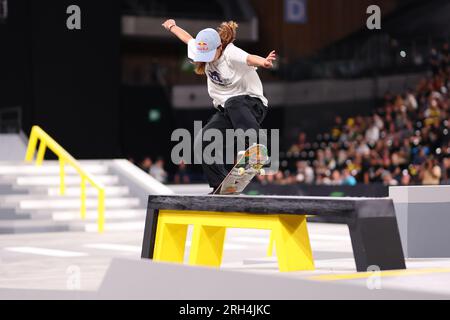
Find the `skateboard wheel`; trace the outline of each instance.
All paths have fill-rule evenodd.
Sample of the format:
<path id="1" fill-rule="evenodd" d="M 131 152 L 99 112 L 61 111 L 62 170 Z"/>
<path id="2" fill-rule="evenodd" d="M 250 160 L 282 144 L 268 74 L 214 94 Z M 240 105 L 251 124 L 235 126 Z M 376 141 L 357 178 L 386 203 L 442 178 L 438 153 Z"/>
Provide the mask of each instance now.
<path id="1" fill-rule="evenodd" d="M 243 168 L 239 168 L 238 170 L 238 174 L 241 176 L 245 173 L 245 169 Z"/>
<path id="2" fill-rule="evenodd" d="M 265 175 L 265 170 L 264 169 L 260 169 L 259 172 L 260 175 Z"/>

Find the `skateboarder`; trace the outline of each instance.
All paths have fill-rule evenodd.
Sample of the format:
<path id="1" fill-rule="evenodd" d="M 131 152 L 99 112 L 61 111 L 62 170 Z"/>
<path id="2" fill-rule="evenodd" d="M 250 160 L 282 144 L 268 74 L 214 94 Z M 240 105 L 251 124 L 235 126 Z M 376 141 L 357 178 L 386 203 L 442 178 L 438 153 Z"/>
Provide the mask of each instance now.
<path id="1" fill-rule="evenodd" d="M 272 68 L 273 62 L 276 58 L 275 51 L 270 52 L 266 58 L 250 54 L 239 48 L 233 44 L 236 37 L 237 24 L 232 21 L 222 23 L 217 29 L 208 28 L 200 31 L 195 38 L 178 26 L 174 20 L 170 19 L 161 24 L 176 36 L 188 46 L 188 57 L 195 65 L 195 73 L 199 75 L 206 75 L 209 94 L 213 101 L 215 112 L 203 129 L 203 133 L 209 129 L 219 129 L 222 133 L 225 141 L 225 129 L 241 129 L 245 131 L 249 129 L 259 130 L 261 124 L 267 113 L 268 102 L 263 93 L 263 86 L 256 71 L 257 67 Z M 228 172 L 224 164 L 225 160 L 223 154 L 219 156 L 224 160 L 220 163 L 214 162 L 210 164 L 206 163 L 203 158 L 201 162 L 210 186 L 213 188 L 213 192 L 217 189 Z M 196 144 L 202 144 L 201 151 L 206 144 L 200 135 L 194 139 Z M 199 158 L 203 155 L 194 155 Z"/>

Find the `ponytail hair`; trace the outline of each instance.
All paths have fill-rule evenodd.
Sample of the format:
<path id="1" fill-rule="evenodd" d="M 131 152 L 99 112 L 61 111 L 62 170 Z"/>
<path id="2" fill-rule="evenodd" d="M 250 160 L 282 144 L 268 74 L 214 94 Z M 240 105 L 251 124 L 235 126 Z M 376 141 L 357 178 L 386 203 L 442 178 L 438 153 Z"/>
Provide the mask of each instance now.
<path id="1" fill-rule="evenodd" d="M 238 27 L 237 23 L 233 21 L 229 21 L 227 22 L 222 22 L 218 28 L 217 29 L 218 32 L 220 37 L 222 46 L 222 50 L 225 50 L 226 47 L 236 39 L 236 31 Z M 204 75 L 205 73 L 206 63 L 204 62 L 196 62 L 195 64 L 194 62 L 195 68 L 195 73 L 199 75 Z"/>
<path id="2" fill-rule="evenodd" d="M 236 38 L 236 31 L 238 27 L 237 23 L 233 21 L 229 21 L 227 22 L 223 22 L 217 29 L 218 32 L 222 42 L 222 46 L 223 50 L 227 47 L 227 45 L 233 42 Z"/>
<path id="3" fill-rule="evenodd" d="M 204 62 L 194 62 L 195 67 L 194 72 L 198 75 L 205 75 L 206 63 Z"/>

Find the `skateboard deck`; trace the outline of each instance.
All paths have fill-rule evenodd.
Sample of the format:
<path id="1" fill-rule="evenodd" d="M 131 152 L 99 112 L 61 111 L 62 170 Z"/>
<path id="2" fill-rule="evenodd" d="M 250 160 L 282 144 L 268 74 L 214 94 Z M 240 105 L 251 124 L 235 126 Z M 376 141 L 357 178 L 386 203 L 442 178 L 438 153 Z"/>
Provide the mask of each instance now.
<path id="1" fill-rule="evenodd" d="M 269 160 L 267 147 L 261 144 L 254 144 L 246 150 L 238 154 L 238 159 L 236 163 L 217 189 L 214 194 L 219 194 L 223 195 L 230 194 L 237 194 L 241 193 L 254 177 L 257 174 L 264 174 L 264 170 L 263 167 Z"/>

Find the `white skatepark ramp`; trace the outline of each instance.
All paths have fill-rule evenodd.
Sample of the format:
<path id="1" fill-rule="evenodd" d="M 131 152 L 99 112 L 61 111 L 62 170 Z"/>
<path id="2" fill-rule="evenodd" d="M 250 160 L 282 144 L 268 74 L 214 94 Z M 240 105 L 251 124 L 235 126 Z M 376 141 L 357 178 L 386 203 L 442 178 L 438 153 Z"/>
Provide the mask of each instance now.
<path id="1" fill-rule="evenodd" d="M 22 161 L 26 151 L 27 138 L 22 134 L 0 134 L 0 161 Z"/>

